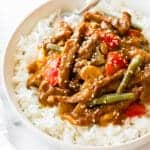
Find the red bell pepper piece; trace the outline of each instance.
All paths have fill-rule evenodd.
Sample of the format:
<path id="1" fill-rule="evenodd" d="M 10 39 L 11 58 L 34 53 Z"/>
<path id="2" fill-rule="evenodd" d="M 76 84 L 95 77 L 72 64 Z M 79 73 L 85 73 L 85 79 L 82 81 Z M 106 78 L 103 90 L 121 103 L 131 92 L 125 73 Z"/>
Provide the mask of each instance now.
<path id="1" fill-rule="evenodd" d="M 59 58 L 57 59 L 56 59 L 48 61 L 48 62 L 43 69 L 43 73 L 42 73 L 44 80 L 48 81 L 51 86 L 56 86 L 58 83 L 59 70 L 60 62 L 60 58 Z"/>
<path id="2" fill-rule="evenodd" d="M 113 74 L 121 69 L 128 67 L 127 66 L 127 62 L 125 58 L 123 57 L 121 53 L 114 51 L 116 52 L 109 52 L 107 58 L 107 62 L 105 66 L 105 72 L 107 76 L 109 76 Z"/>
<path id="3" fill-rule="evenodd" d="M 140 116 L 145 114 L 146 110 L 144 105 L 142 104 L 134 103 L 130 105 L 126 112 L 126 116 L 131 117 Z"/>
<path id="4" fill-rule="evenodd" d="M 108 47 L 109 49 L 113 49 L 118 47 L 119 46 L 121 41 L 119 36 L 118 36 L 113 33 L 103 33 L 105 34 L 101 34 L 101 41 L 105 43 Z"/>

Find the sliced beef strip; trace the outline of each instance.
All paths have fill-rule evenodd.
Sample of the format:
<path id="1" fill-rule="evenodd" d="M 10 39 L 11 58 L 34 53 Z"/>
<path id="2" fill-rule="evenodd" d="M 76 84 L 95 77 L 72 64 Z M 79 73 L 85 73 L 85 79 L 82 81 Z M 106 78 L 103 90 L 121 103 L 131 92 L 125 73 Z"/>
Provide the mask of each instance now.
<path id="1" fill-rule="evenodd" d="M 69 84 L 68 86 L 69 88 L 72 92 L 73 93 L 79 92 L 81 84 L 79 79 L 77 78 L 73 79 L 72 79 Z"/>
<path id="2" fill-rule="evenodd" d="M 61 88 L 65 88 L 67 85 L 68 84 L 70 75 L 72 68 L 71 68 L 73 63 L 75 59 L 76 54 L 78 50 L 79 46 L 77 42 L 71 39 L 67 41 L 65 45 L 63 52 L 62 50 L 61 58 L 61 62 L 59 70 L 59 85 Z"/>
<path id="3" fill-rule="evenodd" d="M 40 93 L 44 93 L 44 92 L 49 94 L 47 95 L 70 95 L 70 90 L 68 89 L 63 89 L 58 87 L 54 87 L 50 85 L 49 84 L 47 81 L 42 81 L 40 85 L 39 90 Z"/>
<path id="4" fill-rule="evenodd" d="M 119 71 L 110 77 L 103 77 L 105 78 L 101 77 L 99 78 L 94 80 L 93 82 L 89 82 L 89 84 L 85 84 L 87 85 L 81 90 L 73 95 L 74 96 L 68 97 L 62 96 L 64 97 L 59 96 L 55 96 L 53 97 L 55 100 L 56 101 L 70 103 L 80 103 L 78 102 L 86 103 L 96 96 L 102 89 L 103 88 L 112 82 L 112 81 L 117 80 L 123 76 L 124 72 L 124 70 L 121 70 Z"/>
<path id="5" fill-rule="evenodd" d="M 94 22 L 88 22 L 82 21 L 75 29 L 75 31 L 73 35 L 72 34 L 72 38 L 76 39 L 79 43 L 81 45 L 83 41 L 87 39 L 91 34 L 93 34 L 96 29 L 100 28 L 100 25 L 98 23 Z"/>
<path id="6" fill-rule="evenodd" d="M 136 55 L 141 55 L 143 59 L 143 63 L 147 64 L 148 63 L 150 62 L 150 53 L 147 52 L 142 49 L 135 47 L 131 47 L 129 48 L 125 48 L 123 51 L 126 56 L 130 59 L 131 59 Z"/>
<path id="7" fill-rule="evenodd" d="M 114 27 L 118 30 L 120 34 L 124 34 L 128 31 L 131 26 L 131 15 L 127 12 L 123 12 L 121 18 L 117 19 L 119 18 L 116 18 L 112 19 L 112 23 L 113 27 Z"/>
<path id="8" fill-rule="evenodd" d="M 72 96 L 70 97 L 66 96 L 52 95 L 51 98 L 53 98 L 55 102 L 61 102 L 75 104 L 79 102 L 84 102 L 91 98 L 92 92 L 90 89 L 84 89 L 76 93 Z"/>
<path id="9" fill-rule="evenodd" d="M 141 86 L 143 81 L 145 80 L 144 76 L 144 72 L 145 71 L 141 70 L 138 72 L 133 76 L 134 80 L 130 80 L 132 81 L 128 84 L 128 87 L 129 89 L 135 86 Z"/>
<path id="10" fill-rule="evenodd" d="M 98 80 L 98 81 L 93 83 L 94 90 L 93 91 L 94 95 L 96 96 L 103 88 L 116 80 L 119 80 L 124 74 L 125 70 L 123 69 L 121 70 L 120 70 L 111 76 L 106 77 L 102 80 Z"/>
<path id="11" fill-rule="evenodd" d="M 150 103 L 150 64 L 149 64 L 145 66 L 144 71 L 144 75 L 143 88 L 140 98 L 143 102 L 145 102 Z"/>
<path id="12" fill-rule="evenodd" d="M 84 41 L 78 52 L 78 57 L 82 58 L 83 59 L 90 59 L 91 58 L 93 53 L 96 49 L 97 43 L 99 36 L 96 32 L 95 34 L 94 34 L 90 37 L 89 38 L 87 41 Z"/>
<path id="13" fill-rule="evenodd" d="M 34 63 L 29 64 L 27 68 L 29 73 L 36 73 L 37 72 L 39 68 L 36 61 L 32 62 Z"/>
<path id="14" fill-rule="evenodd" d="M 57 101 L 53 98 L 54 94 L 55 96 L 57 95 L 59 97 L 63 96 L 67 96 L 70 95 L 70 90 L 68 89 L 62 89 L 58 87 L 54 87 L 46 85 L 47 84 L 43 82 L 43 84 L 41 82 L 41 85 L 39 93 L 39 99 L 41 103 L 45 105 L 46 103 L 46 105 L 49 104 L 51 105 L 53 100 L 53 103 L 57 103 Z M 42 88 L 43 85 L 43 89 Z"/>
<path id="15" fill-rule="evenodd" d="M 94 22 L 101 23 L 103 21 L 107 22 L 108 23 L 112 22 L 111 21 L 111 18 L 106 16 L 103 14 L 99 12 L 94 12 L 96 13 L 90 12 L 85 12 L 83 16 L 84 20 L 87 21 L 96 21 Z"/>
<path id="16" fill-rule="evenodd" d="M 125 34 L 127 35 L 123 37 L 121 41 L 121 47 L 129 47 L 133 46 L 143 49 L 143 50 L 148 52 L 149 50 L 149 45 L 148 41 L 147 41 L 142 33 L 138 30 L 136 30 L 135 30 L 135 34 L 133 29 L 133 36 L 132 33 L 132 28 L 131 30 L 131 34 L 129 29 L 129 33 Z M 136 35 L 136 31 L 137 31 L 137 34 L 140 34 L 138 35 Z"/>
<path id="17" fill-rule="evenodd" d="M 70 112 L 63 114 L 62 113 L 62 118 L 68 120 L 73 124 L 83 126 L 88 125 L 88 126 L 94 123 L 95 124 L 106 125 L 111 122 L 115 124 L 119 123 L 119 124 L 121 123 L 123 119 L 122 115 L 123 111 L 125 111 L 132 102 L 133 101 L 123 101 L 125 102 L 120 102 L 113 104 L 107 105 L 103 105 L 99 107 L 96 107 L 92 109 L 87 109 L 85 105 L 80 103 L 76 105 L 76 106 L 72 112 L 70 114 Z M 107 114 L 107 118 L 106 116 Z"/>
<path id="18" fill-rule="evenodd" d="M 33 87 L 37 87 L 37 89 L 40 85 L 42 80 L 42 77 L 41 70 L 38 71 L 30 76 L 27 81 L 27 88 Z"/>
<path id="19" fill-rule="evenodd" d="M 84 36 L 86 31 L 88 27 L 88 23 L 84 22 L 81 22 L 75 29 L 75 31 L 73 35 L 72 34 L 72 38 L 76 40 L 81 44 L 84 39 Z"/>
<path id="20" fill-rule="evenodd" d="M 70 38 L 73 32 L 72 28 L 71 27 L 69 24 L 63 21 L 61 21 L 58 23 L 57 24 L 55 28 L 56 31 L 55 32 L 53 36 L 52 34 L 51 41 L 53 43 L 58 43 L 60 41 L 65 41 Z"/>

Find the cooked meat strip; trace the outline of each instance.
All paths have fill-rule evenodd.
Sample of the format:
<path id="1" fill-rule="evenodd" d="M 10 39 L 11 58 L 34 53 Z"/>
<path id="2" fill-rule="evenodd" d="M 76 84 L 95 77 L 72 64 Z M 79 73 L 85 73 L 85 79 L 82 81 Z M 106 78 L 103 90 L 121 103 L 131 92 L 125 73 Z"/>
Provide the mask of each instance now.
<path id="1" fill-rule="evenodd" d="M 94 22 L 81 22 L 77 27 L 77 28 L 74 35 L 73 36 L 74 38 L 75 36 L 80 44 L 81 44 L 84 39 L 88 36 L 89 36 L 94 33 L 94 31 L 100 27 L 98 23 Z"/>
<path id="2" fill-rule="evenodd" d="M 143 88 L 140 98 L 143 102 L 145 102 L 150 103 L 150 64 L 149 64 L 145 66 L 144 71 L 144 75 Z"/>
<path id="3" fill-rule="evenodd" d="M 76 105 L 72 111 L 71 113 L 74 115 L 79 115 L 83 113 L 86 108 L 86 104 L 80 103 L 76 104 Z"/>
<path id="4" fill-rule="evenodd" d="M 72 69 L 71 68 L 72 64 L 74 61 L 76 54 L 78 50 L 79 46 L 77 42 L 71 39 L 67 41 L 65 45 L 63 52 L 62 50 L 61 58 L 61 62 L 59 70 L 59 85 L 60 87 L 65 88 L 67 85 L 69 81 L 70 73 Z"/>
<path id="5" fill-rule="evenodd" d="M 49 88 L 49 84 L 48 81 L 44 80 L 40 83 L 39 90 L 40 94 L 42 92 L 47 92 Z"/>
<path id="6" fill-rule="evenodd" d="M 144 80 L 145 80 L 144 75 L 144 71 L 141 70 L 138 72 L 133 76 L 134 80 L 131 80 L 129 84 L 128 83 L 128 87 L 129 89 L 134 86 L 138 86 L 141 85 Z"/>
<path id="7" fill-rule="evenodd" d="M 37 87 L 38 88 L 39 87 L 42 80 L 42 75 L 40 70 L 30 76 L 27 81 L 27 88 L 29 88 L 33 86 L 33 87 Z"/>
<path id="8" fill-rule="evenodd" d="M 47 95 L 69 95 L 70 94 L 70 90 L 68 89 L 62 89 L 58 87 L 53 87 L 47 84 L 45 83 L 47 82 L 42 81 L 41 86 L 40 84 L 39 92 L 42 92 L 40 93 L 45 92 L 49 94 Z"/>
<path id="9" fill-rule="evenodd" d="M 121 81 L 119 80 L 115 80 L 109 84 L 107 85 L 109 86 L 107 86 L 100 91 L 97 96 L 99 97 L 100 96 L 103 94 L 107 93 L 111 93 L 116 92 L 116 91 L 119 86 Z"/>
<path id="10" fill-rule="evenodd" d="M 70 91 L 67 89 L 63 89 L 56 87 L 49 86 L 46 92 L 44 88 L 42 92 L 42 90 L 41 88 L 40 95 L 39 99 L 42 104 L 52 104 L 52 100 L 53 100 L 53 104 L 54 103 L 58 102 L 53 98 L 53 95 L 55 95 L 54 98 L 56 95 L 60 97 L 61 96 L 65 96 L 70 95 Z"/>
<path id="11" fill-rule="evenodd" d="M 119 18 L 114 18 L 112 21 L 112 25 L 118 30 L 120 34 L 123 34 L 127 32 L 131 26 L 131 15 L 127 12 L 123 12 L 121 18 L 117 19 Z"/>
<path id="12" fill-rule="evenodd" d="M 120 102 L 113 104 L 107 105 L 103 105 L 100 107 L 100 111 L 102 111 L 99 113 L 104 114 L 110 113 L 113 112 L 111 113 L 116 112 L 119 114 L 117 115 L 122 115 L 122 114 L 128 107 L 132 102 L 133 104 L 133 101 L 123 101 L 125 102 Z M 114 124 L 115 122 L 116 121 L 118 120 L 115 120 L 115 118 L 114 119 Z M 117 117 L 116 115 L 115 113 L 115 117 Z"/>
<path id="13" fill-rule="evenodd" d="M 143 87 L 141 86 L 136 86 L 131 89 L 131 90 L 134 94 L 136 98 L 137 101 L 141 100 L 139 98 L 143 90 Z"/>
<path id="14" fill-rule="evenodd" d="M 124 52 L 127 56 L 127 57 L 131 59 L 134 57 L 132 56 L 138 55 L 138 54 L 142 56 L 143 58 L 144 63 L 149 63 L 150 61 L 150 53 L 148 53 L 145 51 L 139 48 L 135 47 L 130 47 L 130 49 L 125 49 Z"/>
<path id="15" fill-rule="evenodd" d="M 91 58 L 93 53 L 96 49 L 97 43 L 99 37 L 97 33 L 94 34 L 90 37 L 89 38 L 87 41 L 83 42 L 83 43 L 78 52 L 79 57 L 83 59 L 90 59 Z"/>
<path id="16" fill-rule="evenodd" d="M 84 89 L 80 91 L 74 94 L 74 95 L 70 97 L 64 96 L 60 96 L 56 95 L 52 96 L 55 102 L 61 102 L 70 103 L 74 104 L 75 103 L 88 101 L 91 97 L 92 95 L 92 91 L 89 89 Z"/>
<path id="17" fill-rule="evenodd" d="M 84 38 L 85 32 L 87 31 L 89 23 L 85 22 L 81 22 L 75 29 L 75 31 L 72 37 L 75 39 L 81 44 Z"/>
<path id="18" fill-rule="evenodd" d="M 149 46 L 148 42 L 145 38 L 143 34 L 141 34 L 140 30 L 136 29 L 129 29 L 129 30 L 126 35 L 126 36 L 123 37 L 121 42 L 121 46 L 124 47 L 129 47 L 134 46 L 140 48 L 141 48 L 146 51 L 149 51 Z"/>
<path id="19" fill-rule="evenodd" d="M 107 23 L 111 22 L 111 18 L 106 16 L 103 16 L 105 15 L 99 12 L 94 12 L 96 13 L 90 12 L 85 12 L 83 16 L 85 21 L 94 21 L 98 23 L 101 23 L 102 21 L 109 22 Z"/>
<path id="20" fill-rule="evenodd" d="M 78 79 L 74 79 L 70 81 L 69 85 L 69 89 L 74 93 L 78 92 L 80 89 L 81 83 L 80 85 L 80 80 L 77 78 Z"/>
<path id="21" fill-rule="evenodd" d="M 61 22 L 57 23 L 55 28 L 56 30 L 54 34 L 51 38 L 51 42 L 54 43 L 58 43 L 60 41 L 65 41 L 70 38 L 71 34 L 72 36 L 73 31 L 70 25 L 67 23 L 63 21 L 59 21 Z"/>
<path id="22" fill-rule="evenodd" d="M 97 95 L 102 89 L 103 88 L 108 85 L 112 82 L 116 80 L 119 80 L 124 74 L 125 70 L 123 69 L 117 72 L 111 76 L 108 76 L 103 79 L 104 80 L 100 80 L 98 81 L 93 83 L 94 91 L 93 90 L 94 95 Z"/>
<path id="23" fill-rule="evenodd" d="M 108 22 L 104 21 L 103 20 L 100 24 L 101 29 L 108 30 L 113 30 L 113 26 Z"/>
<path id="24" fill-rule="evenodd" d="M 62 115 L 62 118 L 68 120 L 73 124 L 83 126 L 90 125 L 94 123 L 95 124 L 99 124 L 103 126 L 104 126 L 111 122 L 115 124 L 118 122 L 121 123 L 120 117 L 124 117 L 122 116 L 123 111 L 127 109 L 128 107 L 132 102 L 133 101 L 124 101 L 126 102 L 121 102 L 114 104 L 108 105 L 104 105 L 100 107 L 91 109 L 86 108 L 85 105 L 79 103 L 74 109 L 71 113 L 66 113 Z M 112 116 L 110 116 L 111 113 Z M 107 114 L 107 118 L 106 116 Z M 109 114 L 109 118 L 108 117 Z"/>
<path id="25" fill-rule="evenodd" d="M 54 99 L 57 101 L 69 103 L 76 103 L 80 102 L 85 103 L 89 101 L 97 95 L 97 93 L 101 91 L 102 89 L 103 88 L 113 81 L 118 79 L 123 76 L 124 72 L 124 70 L 121 70 L 119 71 L 110 77 L 108 77 L 102 78 L 101 76 L 99 80 L 99 78 L 94 80 L 93 82 L 89 82 L 89 84 L 86 84 L 87 86 L 83 88 L 79 92 L 74 94 L 73 96 L 69 97 L 62 97 L 54 96 Z"/>
<path id="26" fill-rule="evenodd" d="M 39 68 L 36 61 L 35 61 L 29 65 L 28 68 L 27 68 L 29 73 L 33 73 L 37 72 L 37 71 Z"/>

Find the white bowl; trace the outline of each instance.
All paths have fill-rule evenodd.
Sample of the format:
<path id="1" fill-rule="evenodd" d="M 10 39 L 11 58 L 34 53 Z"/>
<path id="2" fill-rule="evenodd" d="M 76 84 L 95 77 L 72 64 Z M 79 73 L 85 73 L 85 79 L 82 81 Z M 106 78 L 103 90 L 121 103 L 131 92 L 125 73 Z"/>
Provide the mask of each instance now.
<path id="1" fill-rule="evenodd" d="M 69 9 L 73 9 L 80 8 L 85 4 L 85 0 L 51 0 L 37 9 L 26 18 L 20 25 L 16 30 L 11 39 L 5 52 L 3 68 L 3 80 L 5 92 L 9 101 L 13 108 L 15 108 L 16 113 L 28 127 L 37 132 L 39 136 L 41 136 L 45 138 L 45 140 L 49 142 L 53 149 L 66 150 L 64 149 L 77 150 L 117 150 L 122 149 L 120 150 L 129 149 L 133 149 L 138 147 L 150 141 L 150 134 L 144 136 L 126 143 L 118 145 L 119 146 L 89 146 L 77 145 L 66 143 L 63 142 L 52 137 L 47 135 L 34 127 L 33 126 L 25 117 L 22 113 L 18 105 L 15 100 L 17 100 L 16 99 L 13 87 L 12 80 L 14 64 L 14 54 L 16 50 L 16 46 L 21 36 L 29 34 L 36 23 L 41 19 L 48 16 L 57 8 L 64 9 L 62 8 Z M 145 9 L 141 7 L 141 11 Z M 132 2 L 131 7 L 134 6 Z"/>

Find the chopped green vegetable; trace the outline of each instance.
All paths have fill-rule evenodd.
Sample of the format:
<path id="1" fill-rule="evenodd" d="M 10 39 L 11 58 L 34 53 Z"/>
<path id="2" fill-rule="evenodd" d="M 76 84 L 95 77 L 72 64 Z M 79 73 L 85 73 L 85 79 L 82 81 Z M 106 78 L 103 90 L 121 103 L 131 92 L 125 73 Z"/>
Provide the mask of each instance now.
<path id="1" fill-rule="evenodd" d="M 138 55 L 134 56 L 130 63 L 124 76 L 123 79 L 120 84 L 117 90 L 117 93 L 122 93 L 131 79 L 131 78 L 135 72 L 136 70 L 142 62 L 142 56 Z"/>
<path id="2" fill-rule="evenodd" d="M 55 44 L 49 43 L 48 45 L 47 43 L 47 48 L 48 50 L 52 50 L 61 51 L 63 49 L 61 47 Z"/>
<path id="3" fill-rule="evenodd" d="M 105 58 L 103 54 L 100 54 L 102 53 L 98 50 L 96 50 L 96 51 L 92 57 L 91 61 L 93 65 L 101 65 L 105 63 Z"/>
<path id="4" fill-rule="evenodd" d="M 100 47 L 102 54 L 106 55 L 108 52 L 108 48 L 106 44 L 107 43 L 102 43 L 101 42 Z"/>
<path id="5" fill-rule="evenodd" d="M 91 107 L 98 105 L 106 104 L 110 104 L 121 101 L 128 100 L 134 100 L 135 98 L 135 97 L 134 93 L 127 93 L 119 94 L 115 93 L 113 94 L 109 94 L 102 96 L 103 97 L 93 99 L 89 104 L 88 102 L 88 106 Z"/>

